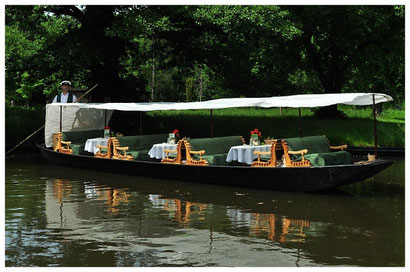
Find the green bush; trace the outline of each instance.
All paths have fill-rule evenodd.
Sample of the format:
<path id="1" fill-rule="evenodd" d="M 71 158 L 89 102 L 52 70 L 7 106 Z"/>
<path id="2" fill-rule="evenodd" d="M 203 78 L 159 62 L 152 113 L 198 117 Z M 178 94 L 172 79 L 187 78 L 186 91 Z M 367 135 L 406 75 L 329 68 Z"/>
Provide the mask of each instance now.
<path id="1" fill-rule="evenodd" d="M 5 115 L 5 127 L 6 145 L 11 147 L 17 144 L 43 125 L 45 121 L 45 107 L 39 107 L 35 108 L 29 107 L 29 108 L 17 106 L 13 107 L 7 105 Z M 24 145 L 33 145 L 34 142 L 44 140 L 44 132 L 40 131 Z"/>
<path id="2" fill-rule="evenodd" d="M 257 128 L 262 131 L 262 138 L 270 137 L 277 138 L 296 137 L 300 135 L 299 127 L 302 126 L 304 136 L 325 134 L 332 144 L 347 144 L 351 146 L 364 147 L 373 146 L 373 120 L 371 107 L 353 108 L 355 107 L 342 106 L 341 108 L 346 114 L 348 118 L 343 120 L 317 119 L 313 116 L 313 111 L 309 109 L 302 109 L 302 119 L 298 115 L 298 109 L 281 109 L 240 108 L 213 110 L 214 136 L 241 135 L 248 139 L 251 130 Z M 193 110 L 191 111 L 172 111 L 150 112 L 143 115 L 143 133 L 168 133 L 177 128 L 184 137 L 208 137 L 210 133 L 210 110 Z M 36 108 L 12 107 L 6 105 L 6 144 L 10 146 L 18 143 L 44 124 L 45 111 L 44 107 Z M 380 147 L 405 148 L 405 133 L 404 110 L 386 109 L 382 113 L 377 122 L 378 142 Z M 139 128 L 138 116 L 127 116 L 132 119 L 127 124 L 129 132 L 116 127 L 121 131 L 130 134 L 138 133 Z M 36 141 L 43 141 L 44 132 L 40 132 L 26 144 L 31 145 Z"/>
<path id="3" fill-rule="evenodd" d="M 343 120 L 317 119 L 313 116 L 313 111 L 309 109 L 302 109 L 302 119 L 298 115 L 298 109 L 276 109 L 241 108 L 213 110 L 214 136 L 241 135 L 247 139 L 252 129 L 257 128 L 262 131 L 262 138 L 271 137 L 276 138 L 299 137 L 301 124 L 304 136 L 315 135 L 326 135 L 332 144 L 346 144 L 359 147 L 369 147 L 374 145 L 373 130 L 373 120 L 371 106 L 360 110 L 346 107 L 342 108 L 348 118 Z M 208 137 L 210 133 L 210 110 L 197 110 L 195 111 L 168 111 L 147 113 L 144 118 L 144 133 L 166 132 L 178 128 L 184 137 Z M 384 112 L 377 122 L 378 140 L 379 147 L 404 148 L 404 140 L 405 122 L 400 118 L 404 115 L 404 111 L 392 110 Z"/>

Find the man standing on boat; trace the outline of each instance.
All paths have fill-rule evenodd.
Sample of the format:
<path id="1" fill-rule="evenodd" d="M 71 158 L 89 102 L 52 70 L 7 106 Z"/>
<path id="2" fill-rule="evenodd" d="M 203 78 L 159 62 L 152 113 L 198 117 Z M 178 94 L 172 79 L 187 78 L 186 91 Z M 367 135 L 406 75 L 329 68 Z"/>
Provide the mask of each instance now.
<path id="1" fill-rule="evenodd" d="M 69 93 L 71 82 L 66 80 L 65 80 L 61 82 L 60 85 L 62 89 L 62 93 L 55 96 L 54 101 L 53 99 L 52 103 L 72 103 L 76 102 L 76 98 L 74 94 Z"/>

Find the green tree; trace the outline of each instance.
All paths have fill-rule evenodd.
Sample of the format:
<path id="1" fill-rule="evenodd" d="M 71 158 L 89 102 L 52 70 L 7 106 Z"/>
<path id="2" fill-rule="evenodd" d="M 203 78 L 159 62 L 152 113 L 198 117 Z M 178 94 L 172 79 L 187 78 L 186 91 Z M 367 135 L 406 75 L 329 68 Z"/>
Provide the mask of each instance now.
<path id="1" fill-rule="evenodd" d="M 199 99 L 199 101 L 202 101 L 203 97 L 205 97 L 208 89 L 209 75 L 207 72 L 207 66 L 203 65 L 196 65 L 194 69 L 195 74 L 196 86 L 196 90 L 197 96 Z"/>
<path id="2" fill-rule="evenodd" d="M 195 90 L 194 92 L 195 86 L 195 79 L 191 77 L 189 77 L 186 81 L 186 101 L 189 102 L 195 101 Z"/>
<path id="3" fill-rule="evenodd" d="M 6 64 L 6 100 L 13 100 L 17 102 L 36 103 L 44 103 L 45 98 L 51 99 L 59 90 L 57 81 L 62 80 L 63 76 L 58 69 L 54 69 L 53 66 L 62 65 L 56 63 L 56 55 L 52 48 L 58 39 L 70 28 L 75 27 L 75 23 L 68 18 L 57 18 L 41 12 L 39 6 L 6 6 L 6 50 L 5 54 Z M 68 66 L 74 69 L 76 67 Z"/>
<path id="4" fill-rule="evenodd" d="M 290 11 L 290 18 L 298 27 L 301 31 L 300 35 L 290 41 L 289 45 L 300 50 L 300 64 L 297 68 L 306 73 L 314 73 L 322 86 L 317 92 L 338 93 L 343 91 L 386 92 L 394 95 L 395 91 L 390 89 L 402 88 L 402 68 L 404 64 L 404 12 L 400 13 L 401 8 L 392 6 L 294 6 L 285 8 Z M 394 62 L 396 63 L 387 70 L 394 69 L 394 80 L 388 78 L 385 68 Z M 397 91 L 402 94 L 402 89 Z"/>
<path id="5" fill-rule="evenodd" d="M 361 92 L 386 92 L 399 99 L 404 99 L 404 6 L 6 6 L 6 99 L 31 103 L 43 103 L 47 99 L 51 99 L 59 90 L 58 82 L 64 79 L 70 79 L 76 87 L 85 87 L 97 82 L 100 87 L 92 93 L 92 101 L 103 101 L 105 97 L 111 97 L 111 101 L 165 100 L 180 101 L 186 98 L 186 77 L 196 77 L 198 100 L 223 97 L 283 95 L 300 93 Z"/>

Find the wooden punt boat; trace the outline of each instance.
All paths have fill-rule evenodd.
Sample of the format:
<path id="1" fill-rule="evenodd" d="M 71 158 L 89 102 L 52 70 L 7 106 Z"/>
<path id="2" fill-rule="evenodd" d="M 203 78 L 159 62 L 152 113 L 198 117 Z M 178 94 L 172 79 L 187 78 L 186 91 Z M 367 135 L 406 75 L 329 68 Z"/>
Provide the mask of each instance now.
<path id="1" fill-rule="evenodd" d="M 290 168 L 284 167 L 270 168 L 242 166 L 204 166 L 169 164 L 165 164 L 158 162 L 154 162 L 130 160 L 121 160 L 98 158 L 88 156 L 80 155 L 67 154 L 56 152 L 42 144 L 38 144 L 39 149 L 48 162 L 64 166 L 100 171 L 104 171 L 141 176 L 184 181 L 245 187 L 279 190 L 309 192 L 332 188 L 361 181 L 371 177 L 391 165 L 392 161 L 381 160 L 360 164 L 313 167 L 300 167 Z"/>
<path id="2" fill-rule="evenodd" d="M 101 129 L 105 127 L 111 116 L 113 110 L 128 111 L 193 110 L 200 109 L 210 109 L 212 117 L 212 109 L 244 107 L 260 107 L 264 108 L 279 107 L 319 107 L 338 104 L 355 105 L 373 105 L 373 114 L 375 104 L 394 100 L 389 95 L 374 93 L 344 93 L 342 94 L 322 94 L 256 98 L 234 98 L 220 99 L 201 102 L 175 103 L 112 103 L 90 104 L 73 103 L 67 104 L 58 103 L 54 104 L 48 104 L 46 108 L 45 143 L 37 145 L 46 159 L 51 163 L 72 167 L 134 175 L 194 182 L 279 190 L 310 192 L 326 189 L 361 181 L 370 177 L 390 166 L 392 162 L 384 160 L 377 160 L 377 152 L 376 121 L 374 113 L 375 149 L 375 161 L 358 164 L 353 164 L 311 167 L 262 167 L 234 166 L 167 164 L 156 162 L 132 160 L 118 160 L 79 155 L 59 153 L 52 150 L 53 136 L 56 132 Z M 213 137 L 213 127 L 211 123 L 211 137 Z"/>

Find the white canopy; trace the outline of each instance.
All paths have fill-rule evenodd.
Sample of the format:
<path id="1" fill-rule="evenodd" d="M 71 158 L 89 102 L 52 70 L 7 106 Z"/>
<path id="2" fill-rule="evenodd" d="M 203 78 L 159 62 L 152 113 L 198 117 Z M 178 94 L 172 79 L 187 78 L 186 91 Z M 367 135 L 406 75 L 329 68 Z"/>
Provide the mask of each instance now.
<path id="1" fill-rule="evenodd" d="M 388 95 L 380 93 L 341 93 L 337 94 L 308 94 L 287 96 L 252 98 L 228 98 L 212 100 L 201 102 L 162 102 L 140 103 L 91 103 L 87 104 L 83 103 L 58 103 L 48 104 L 46 108 L 45 143 L 47 147 L 52 147 L 52 133 L 60 131 L 60 106 L 63 106 L 63 125 L 62 130 L 67 131 L 84 130 L 103 129 L 105 125 L 104 120 L 109 121 L 113 110 L 126 111 L 142 111 L 185 110 L 216 109 L 246 107 L 259 107 L 263 108 L 282 107 L 290 107 L 294 108 L 305 107 L 320 107 L 338 104 L 355 105 L 365 106 L 373 104 L 373 94 L 375 99 L 375 104 L 379 103 L 393 101 L 392 97 Z M 104 110 L 107 110 L 107 116 L 104 115 Z"/>

